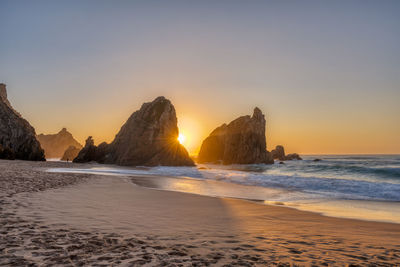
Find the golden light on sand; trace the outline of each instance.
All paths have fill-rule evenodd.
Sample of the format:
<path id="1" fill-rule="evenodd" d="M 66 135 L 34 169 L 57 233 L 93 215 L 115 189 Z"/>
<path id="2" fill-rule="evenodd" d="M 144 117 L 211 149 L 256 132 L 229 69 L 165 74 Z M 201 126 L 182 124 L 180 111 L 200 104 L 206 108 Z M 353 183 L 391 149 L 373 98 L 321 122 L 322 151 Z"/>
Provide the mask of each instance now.
<path id="1" fill-rule="evenodd" d="M 179 142 L 179 143 L 183 145 L 184 144 L 186 139 L 185 135 L 184 135 L 181 133 L 180 133 L 177 139 Z"/>

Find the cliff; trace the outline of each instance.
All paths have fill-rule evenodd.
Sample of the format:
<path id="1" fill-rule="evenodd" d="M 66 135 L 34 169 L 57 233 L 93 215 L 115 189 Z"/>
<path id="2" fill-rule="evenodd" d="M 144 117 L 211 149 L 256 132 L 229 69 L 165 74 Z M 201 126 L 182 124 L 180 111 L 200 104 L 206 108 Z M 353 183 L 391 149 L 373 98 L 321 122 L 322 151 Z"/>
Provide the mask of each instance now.
<path id="1" fill-rule="evenodd" d="M 16 111 L 12 107 L 7 97 L 6 84 L 0 84 L 0 159 L 15 159 L 39 161 L 45 161 L 44 152 L 36 138 L 35 129 Z"/>

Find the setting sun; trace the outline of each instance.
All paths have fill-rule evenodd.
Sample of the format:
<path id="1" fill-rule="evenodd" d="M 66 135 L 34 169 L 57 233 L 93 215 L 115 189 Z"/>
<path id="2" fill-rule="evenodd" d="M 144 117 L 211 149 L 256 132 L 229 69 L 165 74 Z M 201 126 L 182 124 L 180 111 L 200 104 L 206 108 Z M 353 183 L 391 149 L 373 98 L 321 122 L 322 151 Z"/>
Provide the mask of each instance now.
<path id="1" fill-rule="evenodd" d="M 179 142 L 179 143 L 183 145 L 186 139 L 186 137 L 182 134 L 180 133 L 177 139 Z"/>

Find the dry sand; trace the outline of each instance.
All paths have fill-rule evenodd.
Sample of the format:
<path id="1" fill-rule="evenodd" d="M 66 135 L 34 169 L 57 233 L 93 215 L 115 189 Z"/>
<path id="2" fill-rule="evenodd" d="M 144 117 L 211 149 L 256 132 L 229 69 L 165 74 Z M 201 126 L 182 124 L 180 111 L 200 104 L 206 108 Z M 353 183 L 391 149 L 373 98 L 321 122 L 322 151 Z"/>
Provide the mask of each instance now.
<path id="1" fill-rule="evenodd" d="M 327 217 L 316 214 L 283 207 L 263 205 L 248 201 L 234 199 L 206 197 L 197 195 L 148 189 L 134 185 L 131 181 L 132 177 L 122 177 L 79 174 L 46 173 L 47 168 L 89 167 L 84 165 L 52 162 L 37 163 L 17 161 L 0 161 L 0 266 L 16 266 L 35 265 L 106 266 L 114 265 L 131 266 L 222 266 L 317 265 L 341 266 L 347 265 L 400 266 L 400 225 Z M 161 177 L 146 177 L 140 179 L 164 179 Z"/>

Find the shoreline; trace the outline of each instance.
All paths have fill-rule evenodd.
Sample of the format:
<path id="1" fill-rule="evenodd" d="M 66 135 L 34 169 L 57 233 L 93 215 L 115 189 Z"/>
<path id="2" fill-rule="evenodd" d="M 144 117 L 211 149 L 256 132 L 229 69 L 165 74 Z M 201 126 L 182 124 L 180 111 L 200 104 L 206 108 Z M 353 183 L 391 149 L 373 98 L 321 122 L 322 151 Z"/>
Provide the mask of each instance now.
<path id="1" fill-rule="evenodd" d="M 205 180 L 193 178 L 194 177 L 179 177 L 146 175 L 130 175 L 132 181 L 139 186 L 146 188 L 165 191 L 186 193 L 210 197 L 235 199 L 245 201 L 247 201 L 261 205 L 267 205 L 298 210 L 298 211 L 314 213 L 319 215 L 341 219 L 348 219 L 381 223 L 400 224 L 400 213 L 397 220 L 391 219 L 381 219 L 371 218 L 364 215 L 364 217 L 358 216 L 343 215 L 343 216 L 334 213 L 330 213 L 326 208 L 330 206 L 325 205 L 331 202 L 335 204 L 346 204 L 363 203 L 387 205 L 400 204 L 400 202 L 396 201 L 359 200 L 333 200 L 323 199 L 323 204 L 319 205 L 318 209 L 310 209 L 307 205 L 298 203 L 293 203 L 273 200 L 271 201 L 261 199 L 240 197 L 225 196 L 211 195 L 193 192 L 166 189 L 156 183 L 152 183 L 149 187 L 149 183 L 141 183 L 137 181 L 144 177 L 148 179 L 154 179 L 159 180 L 160 177 L 164 179 L 173 179 L 192 180 L 200 182 L 205 182 Z M 231 187 L 260 188 L 256 186 L 244 185 L 231 183 L 216 181 L 206 181 L 213 183 L 220 183 Z M 274 188 L 262 188 L 266 191 L 273 191 L 278 192 L 287 190 L 278 190 Z"/>
<path id="2" fill-rule="evenodd" d="M 174 190 L 163 188 L 160 184 L 163 180 L 174 179 L 186 181 L 194 181 L 202 183 L 206 182 L 209 183 L 226 185 L 232 187 L 241 187 L 253 189 L 260 187 L 255 186 L 231 183 L 213 180 L 205 180 L 200 178 L 179 176 L 175 177 L 167 175 L 160 175 L 158 176 L 153 174 L 143 175 L 133 174 L 125 175 L 113 173 L 95 173 L 91 175 L 127 177 L 137 186 L 147 189 L 186 194 L 202 196 L 206 197 L 244 201 L 260 205 L 277 207 L 287 209 L 293 209 L 297 211 L 314 214 L 326 217 L 348 220 L 364 221 L 367 222 L 400 225 L 400 222 L 361 218 L 354 217 L 356 218 L 331 215 L 327 214 L 323 211 L 313 211 L 301 208 L 297 206 L 292 206 L 280 201 L 271 201 L 260 199 L 254 199 L 242 197 L 236 197 L 212 195 L 194 192 Z M 396 201 L 360 200 L 342 200 L 345 201 L 349 201 L 373 203 L 378 203 L 385 204 L 389 203 L 396 204 L 400 203 Z M 275 192 L 286 191 L 288 190 L 280 190 L 273 188 L 261 188 L 268 192 L 270 190 Z M 88 174 L 80 171 L 71 173 L 75 173 Z M 109 167 L 117 167 L 113 165 L 106 165 Z M 53 172 L 52 168 L 47 170 L 48 171 Z M 59 171 L 62 173 L 69 173 L 67 172 Z"/>
<path id="3" fill-rule="evenodd" d="M 0 162 L 0 167 L 7 167 L 7 175 L 0 174 L 0 180 L 14 180 L 13 185 L 26 188 L 24 176 L 29 176 L 36 181 L 29 190 L 1 197 L 0 218 L 0 264 L 14 265 L 41 264 L 91 265 L 95 264 L 137 266 L 145 264 L 170 266 L 180 264 L 184 266 L 225 265 L 254 266 L 277 265 L 343 265 L 348 264 L 393 266 L 400 263 L 400 225 L 330 217 L 280 206 L 262 205 L 246 200 L 213 197 L 145 188 L 133 184 L 128 176 L 122 177 L 76 174 L 49 173 L 44 171 L 50 167 L 64 165 L 57 163 Z M 55 186 L 43 186 L 51 181 Z"/>
<path id="4" fill-rule="evenodd" d="M 140 173 L 141 174 L 130 173 L 129 170 L 139 170 L 143 168 L 133 168 L 121 167 L 113 165 L 91 165 L 95 168 L 100 167 L 99 169 L 83 169 L 79 168 L 75 171 L 70 168 L 60 169 L 55 168 L 47 170 L 50 172 L 91 174 L 95 175 L 125 176 L 131 177 L 132 182 L 142 187 L 177 192 L 181 192 L 213 197 L 229 198 L 253 201 L 259 204 L 276 206 L 290 208 L 302 211 L 316 213 L 324 216 L 347 219 L 352 219 L 368 221 L 400 224 L 400 202 L 396 201 L 390 201 L 346 199 L 320 198 L 297 200 L 282 200 L 279 196 L 303 194 L 299 191 L 281 188 L 276 188 L 242 184 L 238 183 L 209 179 L 185 176 L 172 176 L 168 174 L 161 175 Z M 186 186 L 182 186 L 185 182 Z"/>

